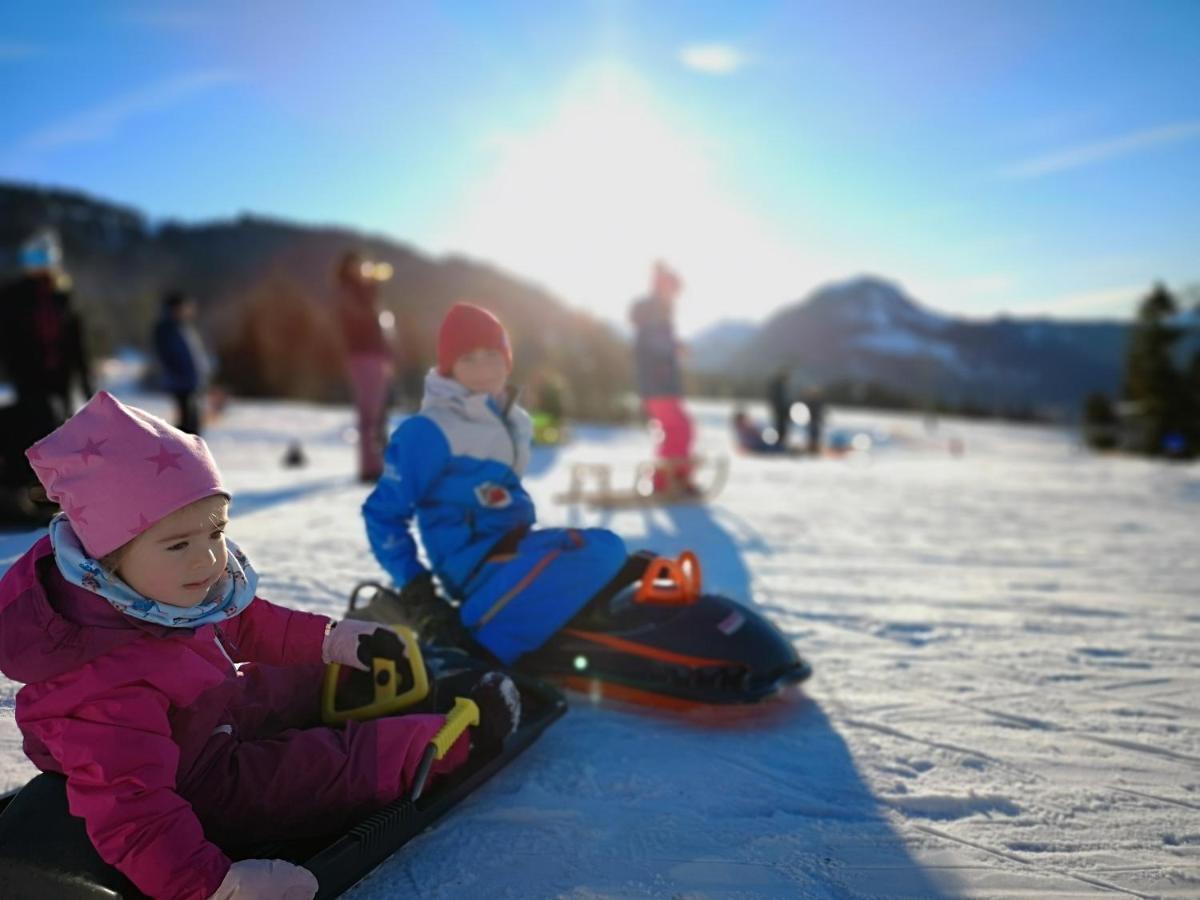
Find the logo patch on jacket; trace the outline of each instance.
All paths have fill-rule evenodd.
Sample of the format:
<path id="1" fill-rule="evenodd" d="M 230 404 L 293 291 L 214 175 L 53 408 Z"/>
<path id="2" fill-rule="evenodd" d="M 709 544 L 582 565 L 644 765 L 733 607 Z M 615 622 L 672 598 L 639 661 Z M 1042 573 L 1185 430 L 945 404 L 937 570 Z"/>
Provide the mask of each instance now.
<path id="1" fill-rule="evenodd" d="M 512 496 L 508 489 L 500 485 L 490 482 L 485 482 L 475 486 L 475 494 L 480 504 L 487 508 L 498 509 L 508 507 L 512 502 Z"/>

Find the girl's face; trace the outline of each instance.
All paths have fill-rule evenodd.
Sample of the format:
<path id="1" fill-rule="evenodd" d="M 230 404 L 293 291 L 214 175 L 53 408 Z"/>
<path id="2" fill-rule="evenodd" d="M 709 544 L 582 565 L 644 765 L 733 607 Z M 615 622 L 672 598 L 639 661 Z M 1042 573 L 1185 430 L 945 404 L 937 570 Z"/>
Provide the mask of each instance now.
<path id="1" fill-rule="evenodd" d="M 500 350 L 483 348 L 479 348 L 458 357 L 451 370 L 452 377 L 473 393 L 484 393 L 498 395 L 503 392 L 508 378 L 508 366 L 505 356 Z"/>
<path id="2" fill-rule="evenodd" d="M 149 599 L 172 606 L 193 607 L 202 601 L 210 589 L 224 574 L 228 555 L 223 531 L 228 521 L 228 499 L 221 495 L 214 495 L 188 505 L 168 515 L 140 534 L 122 549 L 115 572 L 133 589 Z"/>

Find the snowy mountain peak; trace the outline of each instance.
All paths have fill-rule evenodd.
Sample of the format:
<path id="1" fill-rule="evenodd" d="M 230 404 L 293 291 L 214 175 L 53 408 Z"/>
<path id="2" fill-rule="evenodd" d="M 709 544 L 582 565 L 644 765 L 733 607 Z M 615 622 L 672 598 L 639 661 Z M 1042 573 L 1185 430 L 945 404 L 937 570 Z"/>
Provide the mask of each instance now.
<path id="1" fill-rule="evenodd" d="M 948 324 L 946 319 L 924 309 L 906 295 L 899 286 L 878 277 L 865 275 L 821 287 L 811 294 L 804 305 L 813 310 L 833 315 L 845 321 L 873 330 L 891 330 L 908 327 L 919 327 L 930 330 L 943 330 Z"/>

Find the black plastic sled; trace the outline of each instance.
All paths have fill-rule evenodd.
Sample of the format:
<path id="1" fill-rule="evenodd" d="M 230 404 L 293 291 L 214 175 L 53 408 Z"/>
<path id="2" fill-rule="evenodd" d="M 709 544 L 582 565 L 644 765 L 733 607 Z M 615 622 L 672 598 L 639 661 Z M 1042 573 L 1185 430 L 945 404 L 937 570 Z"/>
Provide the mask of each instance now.
<path id="1" fill-rule="evenodd" d="M 621 700 L 670 709 L 687 709 L 702 705 L 754 704 L 808 678 L 813 670 L 776 626 L 759 613 L 727 597 L 700 591 L 699 564 L 690 552 L 673 561 L 643 553 L 633 555 L 626 567 L 587 607 L 541 648 L 519 660 L 519 670 L 560 681 L 595 698 Z"/>
<path id="2" fill-rule="evenodd" d="M 520 658 L 515 668 L 532 676 L 549 678 L 592 696 L 682 711 L 696 706 L 750 704 L 763 700 L 810 677 L 812 669 L 775 625 L 759 613 L 727 597 L 701 592 L 699 563 L 691 552 L 674 561 L 643 552 L 632 555 L 620 573 L 578 614 L 541 648 Z M 407 607 L 399 593 L 373 582 L 360 584 L 352 595 L 349 616 L 421 628 L 420 622 L 437 621 L 443 640 L 453 641 L 444 625 L 444 611 L 454 608 L 439 599 L 440 613 Z M 484 654 L 459 625 L 460 643 Z M 374 592 L 362 607 L 358 602 L 361 593 Z"/>
<path id="3" fill-rule="evenodd" d="M 475 749 L 467 764 L 437 782 L 416 799 L 401 799 L 366 818 L 345 832 L 311 840 L 222 848 L 233 858 L 282 858 L 307 867 L 318 879 L 320 900 L 339 896 L 524 751 L 567 709 L 564 698 L 557 689 L 528 675 L 513 675 L 522 695 L 522 719 L 518 730 L 507 738 L 501 751 L 477 758 Z M 83 821 L 68 812 L 63 775 L 40 774 L 20 790 L 0 796 L 0 896 L 8 900 L 53 900 L 144 898 L 122 874 L 102 861 L 86 835 Z M 431 670 L 437 666 L 437 651 L 424 649 Z"/>

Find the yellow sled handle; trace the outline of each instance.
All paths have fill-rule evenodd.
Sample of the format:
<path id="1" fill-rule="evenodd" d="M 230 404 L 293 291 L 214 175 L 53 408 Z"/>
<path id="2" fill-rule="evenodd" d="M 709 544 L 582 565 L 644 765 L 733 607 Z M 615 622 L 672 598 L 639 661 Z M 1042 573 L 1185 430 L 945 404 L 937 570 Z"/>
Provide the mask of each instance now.
<path id="1" fill-rule="evenodd" d="M 456 697 L 453 707 L 446 717 L 442 726 L 430 741 L 425 750 L 414 777 L 410 797 L 413 802 L 419 799 L 423 791 L 434 761 L 442 759 L 468 726 L 479 725 L 480 717 L 478 708 L 474 701 L 463 697 Z"/>
<path id="2" fill-rule="evenodd" d="M 340 724 L 349 720 L 364 721 L 397 713 L 425 699 L 429 691 L 428 677 L 415 634 L 407 628 L 397 627 L 397 631 L 405 647 L 406 663 L 413 684 L 405 690 L 399 691 L 402 680 L 395 660 L 379 657 L 372 660 L 372 676 L 374 684 L 374 695 L 372 701 L 359 707 L 340 709 L 337 705 L 337 693 L 341 664 L 330 663 L 325 671 L 322 694 L 322 719 L 325 724 Z"/>
<path id="3" fill-rule="evenodd" d="M 429 742 L 437 748 L 436 758 L 441 760 L 468 726 L 478 726 L 480 719 L 480 714 L 476 703 L 469 698 L 461 697 L 456 697 L 453 707 L 446 717 L 444 724 Z"/>

